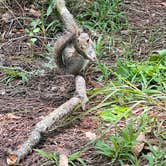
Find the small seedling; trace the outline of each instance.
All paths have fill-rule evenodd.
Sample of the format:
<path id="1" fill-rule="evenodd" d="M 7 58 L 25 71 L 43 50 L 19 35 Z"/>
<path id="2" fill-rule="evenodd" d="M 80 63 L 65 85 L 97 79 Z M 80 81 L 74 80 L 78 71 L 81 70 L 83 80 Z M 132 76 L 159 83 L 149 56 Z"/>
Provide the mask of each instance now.
<path id="1" fill-rule="evenodd" d="M 6 82 L 4 83 L 8 84 L 13 80 L 19 78 L 21 78 L 22 82 L 25 83 L 28 81 L 28 73 L 24 71 L 21 71 L 16 69 L 4 68 L 3 70 L 7 75 L 7 77 L 4 77 L 6 78 L 0 81 L 3 82 L 1 81 Z"/>
<path id="2" fill-rule="evenodd" d="M 42 156 L 46 158 L 51 162 L 51 161 L 57 166 L 59 165 L 58 160 L 59 162 L 59 155 L 56 153 L 49 153 L 43 150 L 37 149 L 35 149 L 36 152 Z M 43 164 L 44 164 L 44 163 L 43 162 Z"/>

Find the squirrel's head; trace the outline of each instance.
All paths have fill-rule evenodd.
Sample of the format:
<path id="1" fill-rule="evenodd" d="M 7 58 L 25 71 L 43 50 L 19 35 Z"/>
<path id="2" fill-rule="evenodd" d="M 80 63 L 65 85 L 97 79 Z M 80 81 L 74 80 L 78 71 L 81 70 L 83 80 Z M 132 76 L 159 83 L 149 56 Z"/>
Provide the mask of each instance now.
<path id="1" fill-rule="evenodd" d="M 76 39 L 75 44 L 77 50 L 84 58 L 88 59 L 93 62 L 96 62 L 97 60 L 97 59 L 94 46 L 93 42 L 90 37 L 88 33 L 80 33 Z"/>

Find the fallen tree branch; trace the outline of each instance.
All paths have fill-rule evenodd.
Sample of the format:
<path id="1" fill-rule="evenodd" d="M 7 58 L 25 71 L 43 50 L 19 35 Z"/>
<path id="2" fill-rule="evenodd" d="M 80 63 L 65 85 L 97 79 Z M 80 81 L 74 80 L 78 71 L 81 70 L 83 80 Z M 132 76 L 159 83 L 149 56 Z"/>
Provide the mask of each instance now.
<path id="1" fill-rule="evenodd" d="M 86 83 L 83 77 L 78 75 L 78 77 L 77 75 L 75 79 L 76 83 L 76 92 L 79 97 L 80 97 L 81 101 L 81 105 L 83 110 L 85 110 L 85 108 L 86 104 L 89 100 L 86 94 Z"/>
<path id="2" fill-rule="evenodd" d="M 88 100 L 87 96 L 86 95 L 86 87 L 84 78 L 81 76 L 76 76 L 75 80 L 76 86 L 76 96 L 73 97 L 56 109 L 46 116 L 39 122 L 35 125 L 35 127 L 31 133 L 28 139 L 22 144 L 21 148 L 15 151 L 9 151 L 8 153 L 7 160 L 7 164 L 11 165 L 12 164 L 18 164 L 22 158 L 23 159 L 28 153 L 32 152 L 32 148 L 37 144 L 38 144 L 41 138 L 42 134 L 46 132 L 48 128 L 50 128 L 54 123 L 74 109 L 76 106 L 80 104 L 85 108 L 85 105 Z M 13 158 L 15 159 L 13 162 Z"/>
<path id="3" fill-rule="evenodd" d="M 68 157 L 64 154 L 60 154 L 59 159 L 59 166 L 68 166 Z"/>

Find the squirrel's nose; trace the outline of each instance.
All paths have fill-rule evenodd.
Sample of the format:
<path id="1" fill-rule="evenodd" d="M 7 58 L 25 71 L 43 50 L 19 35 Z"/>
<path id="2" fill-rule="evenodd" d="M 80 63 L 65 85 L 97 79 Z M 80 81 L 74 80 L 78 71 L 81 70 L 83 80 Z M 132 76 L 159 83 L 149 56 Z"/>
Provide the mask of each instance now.
<path id="1" fill-rule="evenodd" d="M 97 59 L 96 55 L 91 55 L 90 61 L 91 60 L 93 62 L 97 62 L 98 59 Z"/>
<path id="2" fill-rule="evenodd" d="M 88 55 L 88 59 L 93 62 L 96 62 L 97 60 L 96 54 L 94 50 L 90 50 L 87 55 Z"/>

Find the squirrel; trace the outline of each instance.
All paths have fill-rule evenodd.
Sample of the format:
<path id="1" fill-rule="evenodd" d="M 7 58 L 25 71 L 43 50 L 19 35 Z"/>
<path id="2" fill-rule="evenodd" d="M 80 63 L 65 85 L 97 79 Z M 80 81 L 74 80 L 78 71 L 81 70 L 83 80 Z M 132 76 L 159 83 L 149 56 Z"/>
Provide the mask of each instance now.
<path id="1" fill-rule="evenodd" d="M 85 69 L 87 62 L 88 64 L 88 60 L 86 60 L 81 54 L 80 55 L 74 47 L 73 41 L 78 40 L 75 38 L 75 34 L 71 33 L 73 32 L 66 31 L 60 38 L 58 38 L 54 45 L 54 52 L 55 62 L 57 65 L 59 73 L 60 72 L 66 74 L 71 74 L 75 75 L 80 74 L 81 71 Z M 80 49 L 79 51 L 81 52 L 82 50 Z"/>
<path id="2" fill-rule="evenodd" d="M 89 61 L 89 60 L 93 62 L 97 61 L 95 50 L 93 44 L 93 42 L 90 37 L 88 33 L 84 33 L 82 29 L 80 28 L 79 28 L 72 15 L 68 10 L 65 5 L 65 1 L 63 0 L 56 0 L 56 5 L 57 9 L 68 32 L 67 32 L 62 36 L 55 42 L 54 49 L 55 61 L 57 65 L 60 70 L 67 74 L 73 74 L 75 75 L 80 74 L 81 71 L 84 70 L 87 65 Z"/>

